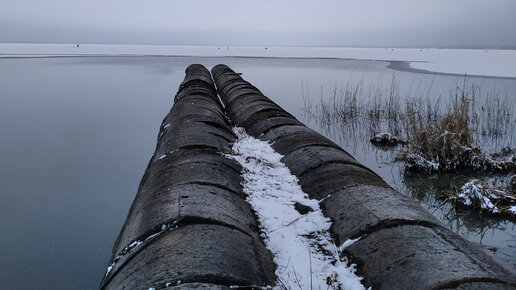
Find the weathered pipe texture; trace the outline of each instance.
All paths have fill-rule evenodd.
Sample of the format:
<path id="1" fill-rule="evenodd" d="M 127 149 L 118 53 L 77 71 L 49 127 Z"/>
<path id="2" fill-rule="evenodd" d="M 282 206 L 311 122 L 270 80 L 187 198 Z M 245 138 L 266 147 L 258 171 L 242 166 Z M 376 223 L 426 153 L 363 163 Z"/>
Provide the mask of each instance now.
<path id="1" fill-rule="evenodd" d="M 217 65 L 211 70 L 219 93 L 230 119 L 238 126 L 245 128 L 249 134 L 270 142 L 275 150 L 284 156 L 282 160 L 298 178 L 303 190 L 313 198 L 320 200 L 325 214 L 333 220 L 332 232 L 340 244 L 349 239 L 362 238 L 345 250 L 345 254 L 358 264 L 360 272 L 365 277 L 364 284 L 375 289 L 425 289 L 448 288 L 471 289 L 515 289 L 516 277 L 498 264 L 478 248 L 446 228 L 415 201 L 389 187 L 380 177 L 357 161 L 337 145 L 323 136 L 305 126 L 225 65 Z"/>
<path id="2" fill-rule="evenodd" d="M 191 65 L 186 70 L 186 76 L 176 95 L 173 107 L 161 125 L 156 150 L 141 181 L 138 192 L 130 209 L 125 223 L 114 246 L 110 264 L 115 263 L 101 283 L 101 289 L 147 289 L 153 286 L 157 289 L 179 285 L 179 289 L 198 288 L 214 288 L 223 289 L 231 285 L 273 285 L 275 268 L 271 255 L 265 247 L 258 233 L 259 227 L 253 211 L 245 199 L 241 185 L 241 168 L 236 162 L 222 156 L 221 152 L 228 150 L 235 138 L 228 125 L 224 110 L 219 101 L 209 71 L 201 65 Z"/>

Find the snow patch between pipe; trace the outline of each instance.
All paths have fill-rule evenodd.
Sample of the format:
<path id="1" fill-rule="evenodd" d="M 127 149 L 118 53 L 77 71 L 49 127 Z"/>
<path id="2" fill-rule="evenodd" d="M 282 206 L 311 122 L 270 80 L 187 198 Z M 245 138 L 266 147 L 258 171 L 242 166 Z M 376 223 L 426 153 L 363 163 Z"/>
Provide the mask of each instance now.
<path id="1" fill-rule="evenodd" d="M 362 279 L 355 274 L 356 270 L 355 265 L 348 266 L 348 261 L 346 257 L 340 257 L 340 250 L 334 243 L 329 232 L 331 224 L 330 219 L 324 216 L 317 200 L 311 199 L 302 190 L 297 179 L 281 161 L 282 155 L 278 154 L 268 143 L 255 138 L 248 135 L 243 128 L 234 127 L 233 131 L 239 137 L 234 144 L 230 153 L 224 156 L 238 161 L 243 168 L 243 192 L 248 195 L 247 200 L 256 211 L 262 230 L 262 236 L 267 247 L 274 256 L 274 261 L 277 266 L 276 275 L 278 279 L 278 285 L 274 288 L 285 289 L 365 289 L 361 283 Z M 314 209 L 306 214 L 299 213 L 295 208 L 296 202 Z M 343 248 L 348 246 L 357 240 L 344 242 Z"/>

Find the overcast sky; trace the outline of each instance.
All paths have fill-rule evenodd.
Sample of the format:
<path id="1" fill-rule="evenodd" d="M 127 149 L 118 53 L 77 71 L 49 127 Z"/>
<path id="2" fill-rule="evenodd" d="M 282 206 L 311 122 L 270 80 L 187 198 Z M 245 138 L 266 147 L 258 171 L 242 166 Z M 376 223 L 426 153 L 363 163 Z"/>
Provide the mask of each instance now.
<path id="1" fill-rule="evenodd" d="M 516 45 L 516 0 L 365 0 L 341 1 L 319 0 L 310 1 L 298 0 L 260 0 L 256 1 L 236 0 L 182 0 L 0 0 L 0 42 L 102 43 L 205 45 L 222 45 L 295 46 L 299 45 L 320 46 L 402 46 L 433 47 L 463 45 Z"/>

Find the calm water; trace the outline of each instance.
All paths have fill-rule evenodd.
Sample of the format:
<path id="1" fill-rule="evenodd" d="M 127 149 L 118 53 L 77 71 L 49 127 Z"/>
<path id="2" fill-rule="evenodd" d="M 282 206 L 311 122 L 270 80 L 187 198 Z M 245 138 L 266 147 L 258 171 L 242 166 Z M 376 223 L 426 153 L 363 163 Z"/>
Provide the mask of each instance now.
<path id="1" fill-rule="evenodd" d="M 475 242 L 484 244 L 487 252 L 516 272 L 516 231 L 514 223 L 484 218 L 469 214 L 457 215 L 430 195 L 410 189 L 410 182 L 402 182 L 399 166 L 392 166 L 390 153 L 375 149 L 362 139 L 351 140 L 337 130 L 320 128 L 304 115 L 303 90 L 311 96 L 312 103 L 327 97 L 336 84 L 357 80 L 388 87 L 394 73 L 402 92 L 415 87 L 431 87 L 431 96 L 448 95 L 450 88 L 461 82 L 462 78 L 442 75 L 424 75 L 385 69 L 386 62 L 368 61 L 305 59 L 212 58 L 173 57 L 75 57 L 0 59 L 0 158 L 3 164 L 0 168 L 0 289 L 96 289 L 106 268 L 112 245 L 122 226 L 148 161 L 154 150 L 159 125 L 173 103 L 172 98 L 184 76 L 184 70 L 190 63 L 201 63 L 210 68 L 219 63 L 226 63 L 277 103 L 312 127 L 339 143 L 360 161 L 377 172 L 392 185 L 415 197 L 453 229 Z M 516 80 L 479 78 L 471 80 L 488 89 L 492 87 L 504 88 L 513 98 L 516 94 Z M 496 252 L 487 248 L 498 247 Z"/>

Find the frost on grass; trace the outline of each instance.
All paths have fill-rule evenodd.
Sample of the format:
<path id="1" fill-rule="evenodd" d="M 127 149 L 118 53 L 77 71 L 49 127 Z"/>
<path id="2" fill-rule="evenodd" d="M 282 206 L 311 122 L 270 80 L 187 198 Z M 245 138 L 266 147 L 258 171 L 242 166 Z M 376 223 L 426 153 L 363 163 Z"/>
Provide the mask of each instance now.
<path id="1" fill-rule="evenodd" d="M 508 149 L 509 153 L 504 152 L 489 154 L 478 147 L 473 147 L 455 144 L 448 150 L 449 152 L 445 154 L 442 153 L 447 147 L 441 144 L 441 148 L 431 155 L 424 153 L 422 149 L 409 148 L 402 152 L 396 159 L 406 162 L 406 168 L 408 171 L 423 172 L 453 172 L 459 170 L 481 171 L 488 172 L 510 172 L 516 170 L 516 150 Z"/>
<path id="2" fill-rule="evenodd" d="M 516 196 L 515 196 L 509 192 L 491 186 L 486 183 L 476 179 L 473 179 L 463 185 L 458 193 L 450 198 L 465 206 L 476 208 L 488 213 L 497 214 L 503 214 L 516 215 Z"/>
<path id="3" fill-rule="evenodd" d="M 283 156 L 275 152 L 273 148 L 266 142 L 254 138 L 246 134 L 245 130 L 241 128 L 233 128 L 239 139 L 233 145 L 231 153 L 226 156 L 239 162 L 243 168 L 243 190 L 248 195 L 247 200 L 256 211 L 263 232 L 262 236 L 267 247 L 274 256 L 274 261 L 277 266 L 278 288 L 297 289 L 364 289 L 360 278 L 355 273 L 355 265 L 348 266 L 347 258 L 340 258 L 340 251 L 331 238 L 329 231 L 331 224 L 330 220 L 323 215 L 317 200 L 310 199 L 298 184 L 298 180 L 280 160 Z M 303 214 L 299 213 L 295 207 L 296 203 L 309 207 L 314 210 Z M 353 241 L 344 244 L 349 245 Z"/>

